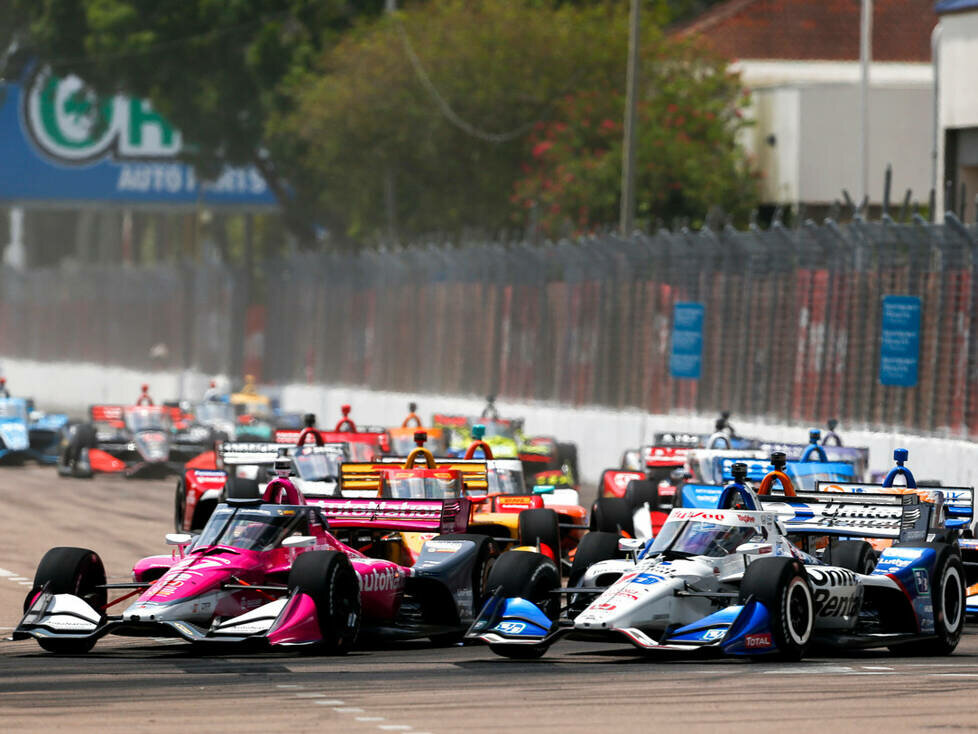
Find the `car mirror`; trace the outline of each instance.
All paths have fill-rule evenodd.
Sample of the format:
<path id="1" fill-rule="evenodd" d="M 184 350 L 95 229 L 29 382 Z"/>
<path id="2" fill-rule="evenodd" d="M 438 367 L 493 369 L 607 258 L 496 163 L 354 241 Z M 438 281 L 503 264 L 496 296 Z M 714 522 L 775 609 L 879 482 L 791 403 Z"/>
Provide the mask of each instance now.
<path id="1" fill-rule="evenodd" d="M 533 488 L 533 495 L 553 494 L 555 487 L 552 485 L 541 485 Z"/>
<path id="2" fill-rule="evenodd" d="M 165 540 L 168 545 L 181 546 L 187 545 L 193 541 L 193 536 L 186 533 L 169 533 L 165 535 Z"/>
<path id="3" fill-rule="evenodd" d="M 745 554 L 758 555 L 769 554 L 773 553 L 773 546 L 771 543 L 757 542 L 747 542 L 737 546 L 735 552 Z"/>
<path id="4" fill-rule="evenodd" d="M 618 547 L 620 551 L 633 552 L 641 550 L 647 541 L 639 538 L 620 538 L 619 540 Z"/>
<path id="5" fill-rule="evenodd" d="M 312 536 L 300 536 L 291 536 L 284 539 L 281 544 L 283 548 L 304 548 L 313 546 L 316 542 L 316 538 Z"/>

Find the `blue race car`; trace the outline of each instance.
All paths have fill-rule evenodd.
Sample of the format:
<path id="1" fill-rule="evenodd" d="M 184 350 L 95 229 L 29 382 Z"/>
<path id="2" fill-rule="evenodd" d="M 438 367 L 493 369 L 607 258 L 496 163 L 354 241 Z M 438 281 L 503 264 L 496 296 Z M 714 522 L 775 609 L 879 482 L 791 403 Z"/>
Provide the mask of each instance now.
<path id="1" fill-rule="evenodd" d="M 11 397 L 4 378 L 0 378 L 0 462 L 15 463 L 28 458 L 47 464 L 56 463 L 60 444 L 68 426 L 68 416 L 60 414 L 45 414 L 35 410 L 34 402 L 30 399 Z"/>

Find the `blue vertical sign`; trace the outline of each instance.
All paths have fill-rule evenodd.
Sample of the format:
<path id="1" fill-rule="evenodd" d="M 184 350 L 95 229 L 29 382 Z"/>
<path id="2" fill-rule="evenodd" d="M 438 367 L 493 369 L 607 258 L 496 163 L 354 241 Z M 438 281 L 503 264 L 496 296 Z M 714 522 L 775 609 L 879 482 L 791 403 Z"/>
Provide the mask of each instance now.
<path id="1" fill-rule="evenodd" d="M 918 379 L 919 353 L 921 320 L 921 298 L 912 296 L 891 296 L 883 297 L 882 307 L 880 364 L 879 377 L 881 385 L 908 387 L 916 386 Z"/>
<path id="2" fill-rule="evenodd" d="M 692 302 L 680 302 L 674 304 L 673 323 L 670 359 L 670 373 L 673 378 L 700 379 L 702 368 L 704 306 L 700 303 Z"/>

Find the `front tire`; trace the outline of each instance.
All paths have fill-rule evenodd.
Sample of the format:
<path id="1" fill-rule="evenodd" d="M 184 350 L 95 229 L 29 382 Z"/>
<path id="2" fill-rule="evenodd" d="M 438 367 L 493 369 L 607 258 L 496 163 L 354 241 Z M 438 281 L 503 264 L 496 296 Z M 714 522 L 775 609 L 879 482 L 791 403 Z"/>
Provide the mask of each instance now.
<path id="1" fill-rule="evenodd" d="M 493 594 L 497 591 L 505 598 L 520 597 L 533 603 L 551 620 L 555 619 L 559 613 L 560 605 L 558 596 L 549 592 L 560 587 L 560 574 L 556 564 L 544 555 L 528 551 L 513 550 L 504 552 L 499 558 L 491 570 L 488 583 L 489 589 Z M 489 644 L 490 650 L 499 656 L 523 660 L 540 658 L 546 651 L 546 647 L 537 645 L 501 644 Z"/>
<path id="2" fill-rule="evenodd" d="M 43 556 L 35 574 L 33 585 L 24 602 L 24 611 L 26 612 L 34 598 L 46 586 L 51 594 L 71 594 L 80 598 L 102 615 L 107 602 L 106 577 L 103 563 L 96 553 L 88 549 L 73 547 L 57 547 L 51 549 Z M 87 639 L 38 638 L 38 642 L 43 649 L 58 654 L 79 654 L 88 652 L 95 646 L 95 637 Z"/>
<path id="3" fill-rule="evenodd" d="M 867 541 L 837 541 L 830 545 L 826 560 L 829 565 L 840 567 L 864 575 L 871 574 L 877 563 L 876 555 L 872 546 Z"/>
<path id="4" fill-rule="evenodd" d="M 361 617 L 360 588 L 356 573 L 346 555 L 337 551 L 308 551 L 299 555 L 293 563 L 288 580 L 288 588 L 309 595 L 315 603 L 322 640 L 321 649 L 328 654 L 344 654 L 350 651 L 356 643 L 360 627 Z"/>
<path id="5" fill-rule="evenodd" d="M 814 598 L 805 568 L 799 560 L 788 558 L 763 558 L 752 561 L 744 574 L 740 590 L 740 603 L 744 604 L 752 598 L 765 606 L 769 613 L 773 641 L 781 659 L 797 661 L 803 657 L 813 633 L 815 615 Z"/>

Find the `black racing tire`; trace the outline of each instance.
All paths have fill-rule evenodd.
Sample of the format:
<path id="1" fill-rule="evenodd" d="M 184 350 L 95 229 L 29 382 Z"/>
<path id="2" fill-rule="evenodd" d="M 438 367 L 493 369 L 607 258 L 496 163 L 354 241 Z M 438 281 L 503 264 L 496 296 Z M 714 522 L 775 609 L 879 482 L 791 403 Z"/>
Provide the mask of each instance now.
<path id="1" fill-rule="evenodd" d="M 598 531 L 592 531 L 585 534 L 581 540 L 575 552 L 574 559 L 569 573 L 568 582 L 568 587 L 577 587 L 581 579 L 588 568 L 597 562 L 611 559 L 624 557 L 624 553 L 619 550 L 619 541 L 620 537 L 618 534 Z"/>
<path id="2" fill-rule="evenodd" d="M 297 590 L 310 596 L 315 603 L 322 640 L 321 649 L 328 654 L 345 654 L 355 646 L 359 634 L 361 619 L 360 585 L 355 571 L 347 556 L 339 551 L 306 551 L 298 556 L 293 563 L 289 574 L 288 583 L 289 590 Z"/>
<path id="3" fill-rule="evenodd" d="M 549 592 L 560 587 L 560 574 L 556 565 L 544 555 L 528 551 L 513 550 L 502 553 L 489 574 L 489 588 L 494 592 L 498 591 L 505 597 L 520 597 L 535 603 L 552 621 L 559 614 L 560 606 L 558 595 Z M 546 651 L 546 647 L 538 645 L 490 644 L 489 648 L 494 654 L 513 659 L 525 660 L 540 658 Z"/>
<path id="4" fill-rule="evenodd" d="M 561 468 L 566 465 L 569 469 L 575 484 L 579 484 L 580 478 L 578 467 L 578 458 L 577 445 L 573 443 L 557 442 L 558 462 Z"/>
<path id="5" fill-rule="evenodd" d="M 518 517 L 518 532 L 519 544 L 525 546 L 547 545 L 554 554 L 555 560 L 559 563 L 561 555 L 561 546 L 559 522 L 557 514 L 554 510 L 545 508 L 534 508 L 521 511 Z"/>
<path id="6" fill-rule="evenodd" d="M 592 505 L 589 523 L 589 530 L 597 531 L 634 536 L 632 511 L 624 498 L 608 497 L 601 497 Z"/>
<path id="7" fill-rule="evenodd" d="M 650 511 L 655 511 L 658 507 L 659 501 L 658 482 L 647 480 L 632 480 L 627 485 L 624 496 L 625 502 L 632 511 L 640 508 L 643 504 L 648 503 Z"/>
<path id="8" fill-rule="evenodd" d="M 894 652 L 901 655 L 926 656 L 948 655 L 956 648 L 962 635 L 965 622 L 966 591 L 965 586 L 965 571 L 958 549 L 954 546 L 938 542 L 912 544 L 915 547 L 931 547 L 936 551 L 937 557 L 933 571 L 929 577 L 929 592 L 932 599 L 935 624 L 936 637 L 889 648 Z M 908 548 L 911 544 L 900 544 Z"/>
<path id="9" fill-rule="evenodd" d="M 59 456 L 58 476 L 69 476 L 79 478 L 88 478 L 92 476 L 91 472 L 83 473 L 78 470 L 78 466 L 83 450 L 97 447 L 97 436 L 94 426 L 90 424 L 79 424 L 74 426 Z"/>
<path id="10" fill-rule="evenodd" d="M 93 550 L 74 547 L 55 547 L 46 552 L 36 570 L 33 585 L 24 602 L 25 613 L 33 599 L 46 585 L 49 592 L 55 594 L 72 594 L 81 598 L 94 609 L 102 613 L 107 602 L 106 577 L 103 562 Z M 95 637 L 88 639 L 73 639 L 39 638 L 38 642 L 43 649 L 58 654 L 77 654 L 86 653 L 94 647 L 96 641 Z"/>
<path id="11" fill-rule="evenodd" d="M 877 563 L 876 553 L 871 545 L 865 541 L 849 540 L 851 541 L 837 541 L 830 544 L 826 557 L 822 559 L 830 565 L 846 569 L 859 574 L 868 575 L 874 570 Z"/>
<path id="12" fill-rule="evenodd" d="M 261 498 L 261 494 L 257 480 L 240 477 L 233 477 L 229 476 L 225 484 L 225 488 L 222 494 L 223 501 L 231 500 L 244 501 L 255 501 Z"/>
<path id="13" fill-rule="evenodd" d="M 186 492 L 183 478 L 179 478 L 177 483 L 175 492 L 174 505 L 174 524 L 175 532 L 180 533 L 185 532 L 184 526 L 186 517 Z"/>
<path id="14" fill-rule="evenodd" d="M 777 655 L 780 659 L 797 661 L 803 657 L 811 639 L 814 627 L 815 613 L 814 597 L 804 565 L 796 559 L 781 557 L 757 559 L 750 563 L 744 574 L 740 589 L 740 603 L 744 604 L 752 598 L 764 605 L 769 613 L 773 639 L 778 651 Z"/>
<path id="15" fill-rule="evenodd" d="M 487 584 L 492 593 L 500 592 L 503 597 L 521 597 L 535 604 L 552 620 L 558 616 L 560 607 L 559 596 L 550 592 L 560 587 L 560 573 L 556 564 L 544 555 L 530 551 L 512 550 L 501 553 L 490 571 Z"/>

